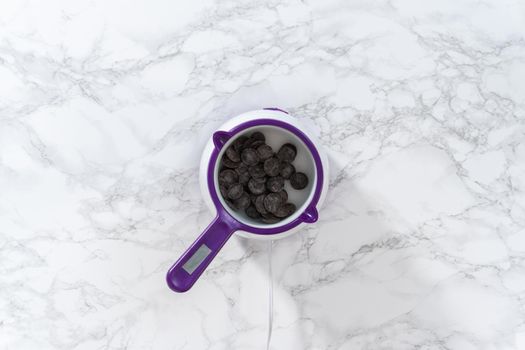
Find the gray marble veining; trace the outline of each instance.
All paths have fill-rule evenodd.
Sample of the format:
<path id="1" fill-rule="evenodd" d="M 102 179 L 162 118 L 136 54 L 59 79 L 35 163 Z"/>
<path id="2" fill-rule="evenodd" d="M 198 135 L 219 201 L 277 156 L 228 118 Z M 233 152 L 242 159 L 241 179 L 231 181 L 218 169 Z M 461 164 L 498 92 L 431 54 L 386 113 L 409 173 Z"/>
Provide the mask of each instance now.
<path id="1" fill-rule="evenodd" d="M 525 4 L 521 1 L 412 1 L 169 1 L 8 1 L 0 3 L 0 349 L 264 349 L 268 314 L 267 243 L 233 238 L 190 293 L 170 293 L 164 282 L 165 271 L 212 218 L 201 199 L 196 175 L 201 151 L 212 131 L 229 117 L 254 108 L 281 106 L 317 132 L 331 160 L 330 190 L 319 223 L 274 244 L 275 312 L 272 349 L 355 349 L 500 350 L 525 348 Z"/>

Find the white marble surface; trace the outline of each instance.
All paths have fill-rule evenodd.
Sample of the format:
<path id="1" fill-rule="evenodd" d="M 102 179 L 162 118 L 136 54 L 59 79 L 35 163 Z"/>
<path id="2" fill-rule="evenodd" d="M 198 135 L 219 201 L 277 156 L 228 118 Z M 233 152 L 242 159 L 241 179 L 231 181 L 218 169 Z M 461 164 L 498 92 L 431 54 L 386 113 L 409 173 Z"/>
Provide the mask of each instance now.
<path id="1" fill-rule="evenodd" d="M 249 109 L 280 105 L 317 130 L 329 156 L 332 172 L 330 191 L 319 223 L 274 245 L 275 318 L 271 349 L 353 349 L 498 350 L 525 349 L 525 3 L 519 0 L 270 1 L 13 1 L 0 1 L 0 349 L 172 349 L 176 350 L 265 349 L 267 327 L 267 243 L 234 238 L 191 292 L 181 295 L 170 292 L 164 282 L 165 271 L 212 217 L 200 197 L 196 175 L 200 153 L 211 132 L 229 117 Z"/>

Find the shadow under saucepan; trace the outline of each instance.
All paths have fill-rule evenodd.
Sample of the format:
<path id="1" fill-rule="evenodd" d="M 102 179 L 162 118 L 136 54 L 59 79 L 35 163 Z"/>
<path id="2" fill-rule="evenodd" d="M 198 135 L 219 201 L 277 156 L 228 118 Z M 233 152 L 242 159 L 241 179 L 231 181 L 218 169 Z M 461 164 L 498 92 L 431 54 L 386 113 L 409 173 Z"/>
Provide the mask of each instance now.
<path id="1" fill-rule="evenodd" d="M 388 208 L 381 200 L 362 192 L 349 180 L 343 179 L 329 192 L 318 222 L 288 239 L 276 242 L 273 252 L 275 318 L 272 342 L 272 349 L 292 348 L 297 349 L 349 349 L 382 348 L 402 349 L 423 344 L 426 339 L 432 339 L 436 337 L 432 330 L 418 324 L 421 314 L 417 308 L 422 301 L 426 300 L 437 284 L 456 273 L 442 262 L 433 259 L 433 244 L 416 231 L 395 212 L 395 208 Z"/>
<path id="2" fill-rule="evenodd" d="M 352 349 L 372 347 L 381 339 L 394 339 L 392 344 L 399 344 L 399 348 L 403 348 L 404 337 L 412 332 L 416 340 L 424 333 L 432 337 L 431 332 L 414 326 L 415 319 L 409 313 L 430 292 L 439 279 L 444 276 L 440 273 L 430 277 L 424 273 L 427 268 L 431 270 L 435 267 L 430 257 L 430 243 L 413 232 L 408 224 L 397 218 L 383 203 L 362 193 L 350 180 L 343 179 L 329 192 L 317 223 L 307 226 L 296 234 L 273 243 L 272 255 L 273 285 L 273 323 L 271 349 Z M 265 338 L 268 327 L 268 241 L 240 239 L 239 244 L 252 254 L 246 268 L 257 273 L 257 278 L 250 283 L 243 279 L 241 288 L 247 288 L 258 311 L 252 322 L 256 322 L 259 331 L 254 333 L 253 341 L 260 344 L 252 349 L 265 349 Z"/>
<path id="3" fill-rule="evenodd" d="M 364 327 L 373 326 L 369 321 L 374 313 L 380 318 L 387 313 L 388 305 L 384 305 L 388 293 L 382 288 L 383 278 L 391 278 L 375 259 L 379 255 L 388 254 L 387 250 L 395 244 L 392 229 L 384 219 L 384 214 L 370 203 L 350 182 L 343 179 L 329 191 L 318 222 L 302 231 L 296 238 L 299 242 L 292 261 L 282 264 L 281 268 L 275 268 L 281 273 L 276 275 L 276 283 L 286 299 L 295 305 L 296 311 L 295 319 L 277 325 L 283 328 L 275 331 L 275 349 L 281 348 L 280 333 L 286 338 L 286 334 L 295 329 L 295 333 L 300 337 L 301 349 L 340 349 L 349 338 Z M 295 242 L 284 242 L 276 247 L 275 255 L 287 254 L 288 246 Z M 369 275 L 363 270 L 369 267 L 373 273 Z"/>

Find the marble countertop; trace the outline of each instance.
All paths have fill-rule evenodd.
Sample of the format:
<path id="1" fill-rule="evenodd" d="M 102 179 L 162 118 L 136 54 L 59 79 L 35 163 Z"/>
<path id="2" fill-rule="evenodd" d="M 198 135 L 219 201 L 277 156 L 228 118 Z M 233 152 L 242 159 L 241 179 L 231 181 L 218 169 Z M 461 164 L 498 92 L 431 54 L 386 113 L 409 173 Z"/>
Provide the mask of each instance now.
<path id="1" fill-rule="evenodd" d="M 272 350 L 347 349 L 504 350 L 525 348 L 525 4 L 520 0 L 260 1 L 108 1 L 4 1 L 0 3 L 0 349 L 171 349 L 176 350 L 265 349 L 268 329 L 268 243 L 233 237 L 191 292 L 176 295 L 167 288 L 164 278 L 167 269 L 213 217 L 201 198 L 197 177 L 200 153 L 212 132 L 230 117 L 248 110 L 271 106 L 282 107 L 316 131 L 331 161 L 330 189 L 318 223 L 274 244 L 272 259 L 274 290 Z"/>

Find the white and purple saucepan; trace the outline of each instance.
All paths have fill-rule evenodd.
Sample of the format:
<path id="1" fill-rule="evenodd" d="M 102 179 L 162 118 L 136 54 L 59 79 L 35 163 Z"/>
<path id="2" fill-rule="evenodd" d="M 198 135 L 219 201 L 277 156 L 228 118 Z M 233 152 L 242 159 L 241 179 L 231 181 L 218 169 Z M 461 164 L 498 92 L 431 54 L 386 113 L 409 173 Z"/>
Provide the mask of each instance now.
<path id="1" fill-rule="evenodd" d="M 174 292 L 184 292 L 190 289 L 234 232 L 246 238 L 265 239 L 283 238 L 297 231 L 305 224 L 316 222 L 318 218 L 318 211 L 324 199 L 328 186 L 328 164 L 327 159 L 320 145 L 310 133 L 286 112 L 276 108 L 269 108 L 244 113 L 229 120 L 216 131 L 206 146 L 201 160 L 200 171 L 200 179 L 201 191 L 210 209 L 217 213 L 214 219 L 204 231 L 173 265 L 167 273 L 167 284 Z M 307 187 L 300 191 L 295 190 L 287 183 L 285 187 L 288 193 L 289 201 L 295 204 L 298 209 L 292 215 L 275 224 L 265 224 L 250 218 L 243 212 L 236 212 L 227 205 L 219 192 L 218 177 L 222 155 L 229 145 L 239 136 L 251 134 L 256 131 L 261 131 L 266 137 L 266 143 L 276 150 L 286 143 L 291 143 L 297 147 L 297 155 L 293 164 L 297 170 L 306 174 L 310 180 Z"/>

